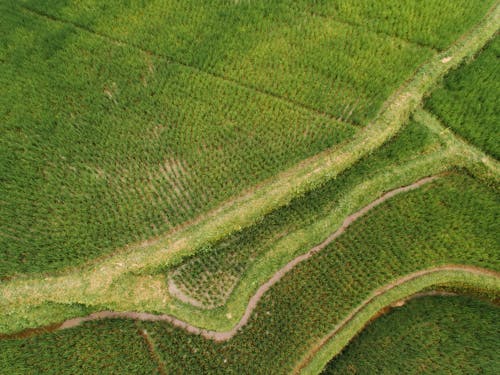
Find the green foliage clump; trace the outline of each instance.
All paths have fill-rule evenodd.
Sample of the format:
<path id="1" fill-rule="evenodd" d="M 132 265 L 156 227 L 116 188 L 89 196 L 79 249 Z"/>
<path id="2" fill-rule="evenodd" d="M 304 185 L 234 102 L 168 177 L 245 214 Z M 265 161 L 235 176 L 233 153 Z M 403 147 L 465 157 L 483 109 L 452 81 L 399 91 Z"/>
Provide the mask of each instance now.
<path id="1" fill-rule="evenodd" d="M 499 361 L 500 339 L 498 332 L 498 306 L 466 297 L 423 297 L 409 302 L 402 307 L 394 310 L 376 320 L 348 345 L 340 355 L 332 360 L 323 371 L 324 375 L 343 374 L 470 374 L 496 374 L 500 365 Z"/>
<path id="2" fill-rule="evenodd" d="M 449 127 L 461 136 L 491 155 L 498 159 L 500 158 L 500 83 L 499 57 L 500 53 L 500 38 L 496 37 L 473 61 L 463 65 L 446 76 L 442 87 L 436 89 L 427 101 L 426 106 L 440 118 Z"/>

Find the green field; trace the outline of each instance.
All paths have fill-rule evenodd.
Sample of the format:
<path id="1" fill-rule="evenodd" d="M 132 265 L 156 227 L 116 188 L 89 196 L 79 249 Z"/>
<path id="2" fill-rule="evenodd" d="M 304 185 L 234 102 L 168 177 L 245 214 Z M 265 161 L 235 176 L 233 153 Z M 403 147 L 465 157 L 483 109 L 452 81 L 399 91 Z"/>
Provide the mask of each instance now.
<path id="1" fill-rule="evenodd" d="M 427 107 L 443 120 L 444 124 L 460 135 L 496 158 L 500 158 L 500 132 L 498 126 L 500 122 L 500 113 L 499 109 L 500 101 L 498 96 L 500 76 L 498 67 L 500 52 L 500 40 L 497 36 L 472 62 L 450 73 L 445 79 L 442 87 L 436 90 L 426 103 Z"/>
<path id="2" fill-rule="evenodd" d="M 186 373 L 317 374 L 324 370 L 336 373 L 405 373 L 410 372 L 493 373 L 500 365 L 495 358 L 498 307 L 470 297 L 421 297 L 378 317 L 417 292 L 444 289 L 498 301 L 500 289 L 500 164 L 498 160 L 498 32 L 500 28 L 500 2 L 495 0 L 455 1 L 287 1 L 241 0 L 187 1 L 0 0 L 0 251 L 0 374 Z"/>
<path id="3" fill-rule="evenodd" d="M 343 353 L 329 363 L 322 374 L 434 374 L 438 373 L 459 374 L 497 374 L 499 365 L 498 354 L 500 347 L 500 339 L 498 331 L 498 306 L 464 297 L 424 297 L 408 302 L 404 307 L 396 309 L 381 317 L 371 324 L 347 347 Z"/>
<path id="4" fill-rule="evenodd" d="M 4 183 L 0 187 L 3 199 L 1 209 L 3 258 L 0 273 L 4 278 L 20 273 L 41 273 L 77 264 L 124 246 L 163 234 L 299 161 L 352 138 L 359 127 L 374 117 L 384 101 L 434 53 L 431 49 L 366 28 L 315 15 L 305 1 L 291 8 L 280 2 L 270 6 L 258 2 L 234 4 L 222 1 L 199 8 L 188 2 L 152 2 L 122 7 L 108 1 L 100 11 L 93 2 L 6 2 L 2 4 L 1 82 L 4 88 L 1 117 L 2 125 L 1 169 Z M 459 18 L 438 18 L 431 30 L 451 33 L 447 45 L 481 18 L 489 2 L 474 2 L 465 22 Z M 437 5 L 407 6 L 402 14 L 392 15 L 403 25 L 410 13 L 427 14 Z M 346 4 L 341 19 L 368 17 L 357 8 L 350 16 Z"/>

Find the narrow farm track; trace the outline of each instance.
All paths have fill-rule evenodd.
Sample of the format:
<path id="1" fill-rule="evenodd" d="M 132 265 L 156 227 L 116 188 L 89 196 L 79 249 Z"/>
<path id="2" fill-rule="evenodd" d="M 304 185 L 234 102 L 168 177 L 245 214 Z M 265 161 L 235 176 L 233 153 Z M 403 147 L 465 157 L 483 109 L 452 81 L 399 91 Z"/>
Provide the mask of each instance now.
<path id="1" fill-rule="evenodd" d="M 410 185 L 391 190 L 353 214 L 347 217 L 339 228 L 321 243 L 311 248 L 308 252 L 297 257 L 288 263 L 274 274 L 266 283 L 262 284 L 251 298 L 241 319 L 232 329 L 222 332 L 203 329 L 166 314 L 159 315 L 142 312 L 126 312 L 104 311 L 94 313 L 84 317 L 80 317 L 67 320 L 51 329 L 66 329 L 75 327 L 85 322 L 90 321 L 109 318 L 124 318 L 142 321 L 161 321 L 168 322 L 193 334 L 199 334 L 208 339 L 219 341 L 225 341 L 231 339 L 241 328 L 247 324 L 259 301 L 269 289 L 300 263 L 308 259 L 325 248 L 343 233 L 351 224 L 371 210 L 396 195 L 416 189 L 435 180 L 438 176 L 430 176 L 422 179 Z M 408 281 L 427 275 L 444 271 L 456 271 L 500 277 L 496 272 L 469 266 L 457 265 L 447 265 L 416 272 L 402 277 L 376 291 L 353 311 L 337 328 L 337 331 L 376 297 Z M 4 338 L 26 336 L 23 332 L 11 335 L 0 335 Z"/>
<path id="2" fill-rule="evenodd" d="M 243 195 L 223 205 L 218 209 L 198 220 L 195 224 L 144 244 L 132 245 L 96 263 L 66 271 L 55 275 L 23 276 L 3 282 L 0 286 L 0 325 L 4 331 L 18 330 L 27 326 L 39 326 L 48 321 L 36 308 L 45 302 L 64 303 L 76 302 L 93 306 L 98 305 L 109 306 L 109 293 L 113 290 L 113 308 L 127 310 L 142 308 L 141 301 L 120 298 L 120 294 L 127 295 L 127 283 L 114 283 L 124 276 L 133 273 L 146 273 L 178 263 L 185 257 L 193 254 L 206 243 L 218 240 L 235 231 L 251 225 L 262 216 L 288 203 L 295 197 L 318 186 L 349 168 L 357 161 L 378 148 L 398 132 L 410 115 L 420 104 L 424 95 L 452 68 L 458 66 L 464 58 L 472 56 L 485 45 L 500 27 L 500 2 L 496 2 L 482 21 L 474 28 L 454 43 L 450 48 L 435 56 L 418 70 L 413 77 L 388 99 L 375 119 L 357 134 L 352 141 L 303 161 Z M 258 299 L 251 300 L 243 318 L 234 329 L 235 331 L 245 324 Z M 277 274 L 257 291 L 263 294 L 288 271 L 282 271 L 282 275 Z M 308 252 L 285 266 L 292 268 L 307 257 Z M 202 330 L 178 320 L 180 326 L 191 327 L 203 334 Z M 21 323 L 16 317 L 20 310 L 24 315 Z M 125 289 L 111 290 L 113 283 Z M 176 322 L 175 318 L 165 317 L 166 321 Z M 210 336 L 210 331 L 206 331 L 206 336 Z"/>
<path id="3" fill-rule="evenodd" d="M 200 335 L 205 338 L 220 342 L 229 340 L 238 333 L 239 329 L 243 327 L 248 321 L 251 314 L 262 294 L 257 298 L 258 294 L 255 294 L 255 304 L 249 304 L 244 316 L 234 328 L 228 331 L 220 332 L 202 329 L 166 314 L 159 315 L 141 312 L 127 312 L 103 311 L 90 314 L 88 316 L 69 319 L 58 325 L 54 325 L 12 334 L 0 334 L 0 339 L 9 339 L 24 338 L 42 333 L 73 328 L 78 326 L 86 322 L 105 319 L 130 319 L 139 321 L 160 322 L 167 322 L 190 333 Z M 321 347 L 350 323 L 357 315 L 377 298 L 394 289 L 407 283 L 429 275 L 438 274 L 445 272 L 453 272 L 472 275 L 487 276 L 500 280 L 500 273 L 490 270 L 473 266 L 461 265 L 444 265 L 442 266 L 421 270 L 404 276 L 378 289 L 374 292 L 360 304 L 321 341 L 317 345 L 297 368 L 299 370 L 303 369 L 314 355 Z M 425 292 L 407 295 L 403 300 L 410 298 L 414 295 L 417 297 L 429 294 Z M 433 293 L 442 294 L 441 292 L 431 292 Z M 283 273 L 276 281 L 284 275 Z"/>

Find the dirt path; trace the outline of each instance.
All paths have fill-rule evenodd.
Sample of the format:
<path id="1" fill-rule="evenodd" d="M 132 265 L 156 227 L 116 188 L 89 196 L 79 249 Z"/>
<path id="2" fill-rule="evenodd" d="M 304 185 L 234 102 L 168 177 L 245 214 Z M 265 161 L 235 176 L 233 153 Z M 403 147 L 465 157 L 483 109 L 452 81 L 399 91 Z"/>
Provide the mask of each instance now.
<path id="1" fill-rule="evenodd" d="M 287 273 L 300 263 L 310 258 L 330 244 L 338 237 L 354 222 L 369 211 L 395 195 L 416 189 L 436 179 L 437 175 L 424 178 L 410 185 L 391 190 L 358 211 L 347 217 L 339 228 L 321 243 L 312 248 L 308 252 L 297 257 L 288 263 L 274 274 L 266 283 L 262 284 L 251 298 L 241 319 L 231 330 L 223 332 L 205 330 L 166 314 L 159 315 L 142 312 L 125 312 L 103 311 L 91 314 L 87 316 L 70 319 L 59 325 L 54 325 L 41 330 L 46 331 L 73 328 L 88 321 L 110 318 L 124 318 L 145 321 L 165 321 L 194 334 L 199 334 L 208 339 L 219 341 L 225 341 L 233 337 L 248 321 L 253 311 L 264 294 Z M 400 278 L 376 291 L 362 303 L 326 338 L 325 342 L 352 319 L 357 313 L 378 296 L 406 282 L 428 274 L 444 271 L 464 271 L 477 274 L 487 274 L 500 276 L 495 272 L 469 266 L 453 265 L 449 265 L 418 271 Z M 0 335 L 0 338 L 19 337 L 26 337 L 31 332 L 35 334 L 41 332 L 36 329 L 9 335 Z"/>

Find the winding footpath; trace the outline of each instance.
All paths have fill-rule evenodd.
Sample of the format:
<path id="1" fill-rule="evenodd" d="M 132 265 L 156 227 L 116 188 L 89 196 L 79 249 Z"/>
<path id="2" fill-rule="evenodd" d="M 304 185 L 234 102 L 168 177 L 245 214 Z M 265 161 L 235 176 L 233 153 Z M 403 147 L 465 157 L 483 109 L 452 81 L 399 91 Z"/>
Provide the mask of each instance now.
<path id="1" fill-rule="evenodd" d="M 79 317 L 67 320 L 58 325 L 53 325 L 41 329 L 29 330 L 14 334 L 0 335 L 1 338 L 11 338 L 24 337 L 41 332 L 72 328 L 80 325 L 85 322 L 96 320 L 112 318 L 130 319 L 144 321 L 163 321 L 185 330 L 190 333 L 202 335 L 203 337 L 217 341 L 227 341 L 237 334 L 240 329 L 248 323 L 252 313 L 263 295 L 287 273 L 298 265 L 324 249 L 343 233 L 353 223 L 372 209 L 396 195 L 416 189 L 435 180 L 439 176 L 432 176 L 421 179 L 410 185 L 391 190 L 358 211 L 347 217 L 339 228 L 321 243 L 313 247 L 306 253 L 295 258 L 274 274 L 266 283 L 262 284 L 251 298 L 241 319 L 232 329 L 222 332 L 203 329 L 166 314 L 159 315 L 142 312 L 126 312 L 104 311 L 94 313 L 84 317 Z M 448 271 L 466 272 L 471 274 L 492 276 L 500 278 L 499 274 L 493 271 L 470 266 L 458 265 L 446 265 L 418 271 L 397 279 L 374 292 L 351 312 L 328 336 L 323 339 L 325 343 L 339 331 L 361 311 L 376 298 L 400 285 L 427 275 Z"/>

